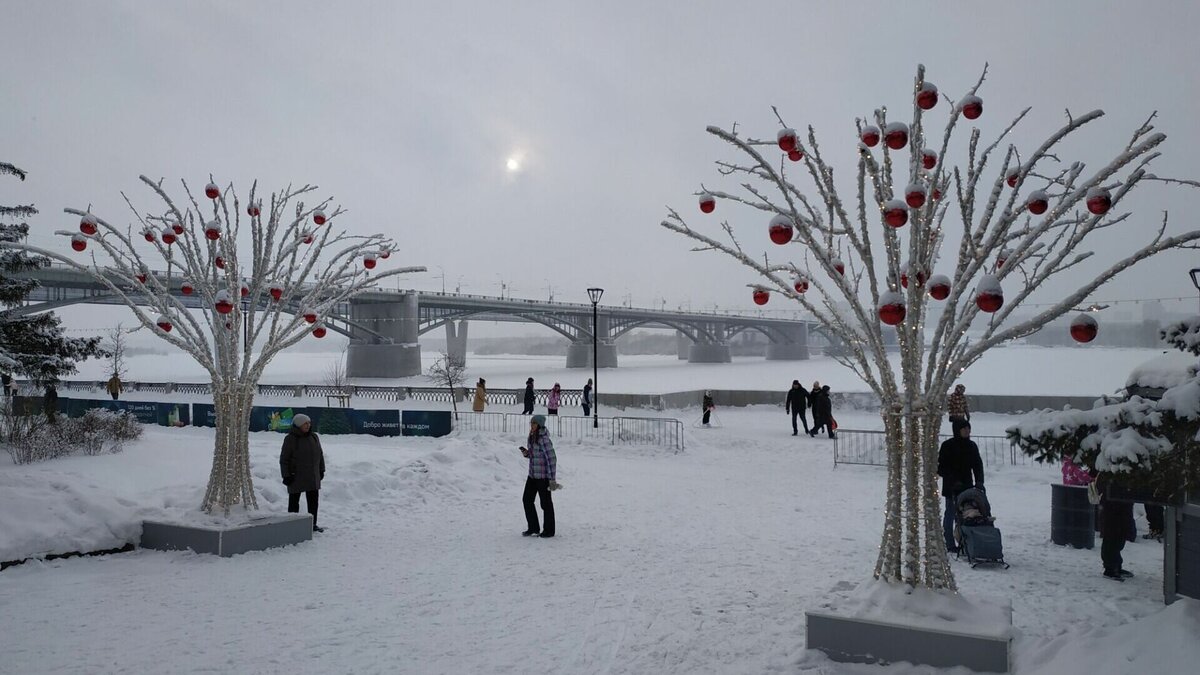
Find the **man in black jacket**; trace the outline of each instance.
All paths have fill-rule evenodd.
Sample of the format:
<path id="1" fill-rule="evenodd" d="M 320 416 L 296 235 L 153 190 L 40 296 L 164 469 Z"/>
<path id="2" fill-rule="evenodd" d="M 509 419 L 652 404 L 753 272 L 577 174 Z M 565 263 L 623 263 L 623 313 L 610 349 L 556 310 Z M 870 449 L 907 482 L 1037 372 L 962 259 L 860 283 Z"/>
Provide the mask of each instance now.
<path id="1" fill-rule="evenodd" d="M 977 445 L 970 439 L 971 425 L 966 420 L 957 419 L 952 423 L 953 437 L 942 443 L 939 450 L 937 474 L 943 478 L 942 493 L 945 499 L 945 508 L 943 521 L 944 535 L 948 551 L 957 552 L 953 534 L 957 497 L 963 491 L 971 487 L 984 490 L 984 474 L 982 461 Z"/>
<path id="2" fill-rule="evenodd" d="M 528 378 L 526 384 L 523 402 L 524 406 L 522 414 L 533 414 L 536 398 L 534 390 L 534 378 Z"/>
<path id="3" fill-rule="evenodd" d="M 791 422 L 793 429 L 793 436 L 799 435 L 796 420 L 799 415 L 807 435 L 809 432 L 809 428 L 806 411 L 808 403 L 808 391 L 800 384 L 798 380 L 794 380 L 791 388 L 786 395 L 785 404 L 785 411 L 791 414 Z"/>

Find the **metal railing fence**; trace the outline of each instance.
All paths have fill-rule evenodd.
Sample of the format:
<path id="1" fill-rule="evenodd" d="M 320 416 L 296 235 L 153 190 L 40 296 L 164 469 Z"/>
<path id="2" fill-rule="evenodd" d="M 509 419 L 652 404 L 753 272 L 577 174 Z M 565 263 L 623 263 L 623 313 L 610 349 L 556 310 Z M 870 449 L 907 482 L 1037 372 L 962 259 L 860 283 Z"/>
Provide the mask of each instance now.
<path id="1" fill-rule="evenodd" d="M 552 437 L 570 440 L 594 439 L 607 442 L 613 445 L 650 445 L 682 451 L 684 447 L 683 426 L 681 420 L 669 418 L 599 417 L 599 427 L 593 426 L 595 421 L 592 417 L 556 415 L 546 417 L 546 423 Z M 531 416 L 513 413 L 459 412 L 454 426 L 459 430 L 489 433 L 507 433 L 520 434 L 528 431 Z"/>
<path id="2" fill-rule="evenodd" d="M 881 466 L 887 466 L 887 453 L 885 432 L 881 430 L 863 430 L 842 428 L 837 430 L 837 438 L 835 442 L 834 460 L 835 466 L 839 464 L 851 464 Z M 1028 463 L 1028 457 L 1017 448 L 1006 436 L 984 436 L 972 435 L 971 439 L 976 443 L 985 466 L 1022 465 Z M 939 435 L 939 444 L 951 436 Z"/>

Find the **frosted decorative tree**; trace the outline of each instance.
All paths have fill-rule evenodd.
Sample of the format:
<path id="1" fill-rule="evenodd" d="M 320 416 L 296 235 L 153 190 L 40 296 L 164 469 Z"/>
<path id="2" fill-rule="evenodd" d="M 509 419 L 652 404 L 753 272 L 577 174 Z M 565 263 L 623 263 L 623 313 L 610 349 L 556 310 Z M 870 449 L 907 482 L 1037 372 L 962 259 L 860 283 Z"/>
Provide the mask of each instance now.
<path id="1" fill-rule="evenodd" d="M 1152 130 L 1153 114 L 1106 166 L 1088 173 L 1083 162 L 1063 163 L 1054 153 L 1063 140 L 1104 115 L 1101 110 L 1067 118 L 1067 124 L 1025 155 L 1008 144 L 997 171 L 986 171 L 1001 143 L 1030 110 L 1026 108 L 988 144 L 977 127 L 968 134 L 965 166 L 950 166 L 946 156 L 960 123 L 981 117 L 984 103 L 978 94 L 987 70 L 957 103 L 940 95 L 919 65 L 912 90 L 912 114 L 907 124 L 890 118 L 885 107 L 856 122 L 856 137 L 841 145 L 837 157 L 857 152 L 856 187 L 849 203 L 844 201 L 812 127 L 801 135 L 776 112 L 780 128 L 773 139 L 759 139 L 710 125 L 706 131 L 733 147 L 740 160 L 716 162 L 721 177 L 741 183 L 738 193 L 700 187 L 699 210 L 704 214 L 716 213 L 719 202 L 739 208 L 734 220 L 761 219 L 772 242 L 797 259 L 781 262 L 746 251 L 728 220 L 721 241 L 693 229 L 676 209 L 661 225 L 701 243 L 695 250 L 721 251 L 758 273 L 752 297 L 763 305 L 773 293 L 799 303 L 847 347 L 836 359 L 857 373 L 880 398 L 887 446 L 888 472 L 882 540 L 875 568 L 875 578 L 922 587 L 956 589 L 942 534 L 936 470 L 938 439 L 948 386 L 988 350 L 1003 342 L 1031 334 L 1077 305 L 1121 271 L 1162 251 L 1194 245 L 1200 230 L 1169 236 L 1167 218 L 1121 260 L 1096 265 L 1084 247 L 1095 233 L 1124 224 L 1131 215 L 1114 210 L 1134 188 L 1150 180 L 1195 184 L 1158 178 L 1147 170 L 1165 136 Z M 1095 275 L 1052 307 L 1038 308 L 1031 318 L 1015 320 L 1014 313 L 1040 286 L 1089 260 Z M 889 363 L 882 325 L 896 326 L 899 346 L 899 373 Z M 925 129 L 931 112 L 943 100 L 949 109 L 943 129 Z M 925 336 L 931 301 L 942 305 L 927 348 Z M 957 250 L 942 251 L 948 234 L 962 227 Z M 975 340 L 966 339 L 972 325 L 979 330 Z"/>
<path id="2" fill-rule="evenodd" d="M 257 509 L 249 467 L 248 420 L 260 376 L 275 355 L 302 340 L 327 334 L 323 319 L 334 313 L 339 304 L 395 275 L 425 270 L 420 266 L 378 271 L 374 268 L 395 249 L 391 240 L 380 234 L 360 236 L 334 230 L 333 223 L 344 211 L 326 199 L 312 207 L 301 200 L 316 190 L 316 186 L 288 187 L 261 201 L 255 182 L 243 204 L 232 186 L 222 189 L 210 181 L 200 196 L 193 195 L 186 182 L 182 182 L 182 201 L 170 195 L 161 183 L 140 177 L 161 202 L 152 213 L 141 211 L 123 194 L 139 226 L 121 228 L 88 210 L 64 209 L 79 218 L 79 232 L 60 231 L 78 253 L 96 246 L 107 260 L 102 265 L 93 252 L 90 263 L 80 264 L 68 256 L 24 245 L 18 246 L 88 272 L 133 311 L 141 325 L 193 358 L 210 374 L 216 414 L 216 438 L 210 479 L 201 507 L 206 511 L 221 510 L 227 515 L 234 504 Z M 189 311 L 184 298 L 197 301 L 200 311 Z M 165 264 L 166 273 L 151 270 Z M 244 227 L 250 236 L 241 240 Z"/>

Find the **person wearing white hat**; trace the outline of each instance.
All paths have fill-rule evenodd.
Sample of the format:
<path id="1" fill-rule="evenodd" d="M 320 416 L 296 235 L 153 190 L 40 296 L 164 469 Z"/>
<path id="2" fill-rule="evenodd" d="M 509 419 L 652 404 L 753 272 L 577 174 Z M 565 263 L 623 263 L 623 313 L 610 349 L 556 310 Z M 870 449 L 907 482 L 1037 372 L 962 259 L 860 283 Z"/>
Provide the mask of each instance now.
<path id="1" fill-rule="evenodd" d="M 325 473 L 325 464 L 319 436 L 311 430 L 311 420 L 306 414 L 295 414 L 292 419 L 292 428 L 284 438 L 280 460 L 282 480 L 288 491 L 288 513 L 299 513 L 299 499 L 302 492 L 306 497 L 308 513 L 312 516 L 313 531 L 322 533 L 324 528 L 318 527 L 317 520 L 320 486 Z"/>

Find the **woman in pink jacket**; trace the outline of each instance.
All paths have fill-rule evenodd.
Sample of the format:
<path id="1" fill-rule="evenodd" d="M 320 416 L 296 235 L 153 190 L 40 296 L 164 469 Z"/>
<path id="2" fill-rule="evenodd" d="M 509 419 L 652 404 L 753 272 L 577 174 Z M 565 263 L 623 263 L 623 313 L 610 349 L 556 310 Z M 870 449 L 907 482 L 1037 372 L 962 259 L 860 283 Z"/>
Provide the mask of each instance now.
<path id="1" fill-rule="evenodd" d="M 547 404 L 548 414 L 557 416 L 561 398 L 561 388 L 559 383 L 555 383 L 548 395 Z"/>

